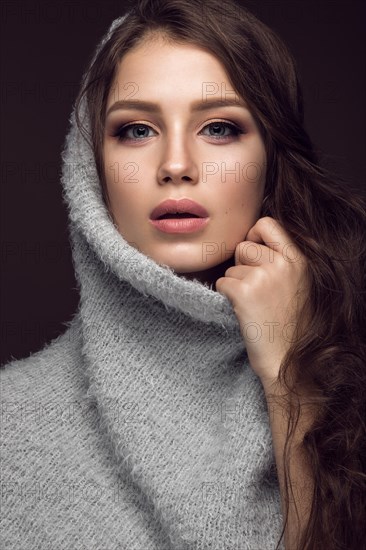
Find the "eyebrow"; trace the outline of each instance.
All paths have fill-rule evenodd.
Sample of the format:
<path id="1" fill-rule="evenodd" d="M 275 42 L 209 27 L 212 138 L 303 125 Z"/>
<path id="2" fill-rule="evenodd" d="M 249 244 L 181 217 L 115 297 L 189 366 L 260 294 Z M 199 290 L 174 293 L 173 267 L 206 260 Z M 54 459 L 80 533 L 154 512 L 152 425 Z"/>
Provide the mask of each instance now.
<path id="1" fill-rule="evenodd" d="M 142 110 L 153 113 L 161 113 L 161 109 L 159 105 L 153 102 L 140 100 L 120 100 L 111 105 L 106 113 L 106 117 L 112 112 L 116 110 L 125 109 L 129 110 L 136 109 Z M 191 105 L 191 112 L 203 111 L 215 108 L 236 106 L 237 107 L 247 108 L 246 104 L 241 100 L 237 101 L 238 100 L 218 99 L 213 98 L 206 101 L 194 101 Z"/>

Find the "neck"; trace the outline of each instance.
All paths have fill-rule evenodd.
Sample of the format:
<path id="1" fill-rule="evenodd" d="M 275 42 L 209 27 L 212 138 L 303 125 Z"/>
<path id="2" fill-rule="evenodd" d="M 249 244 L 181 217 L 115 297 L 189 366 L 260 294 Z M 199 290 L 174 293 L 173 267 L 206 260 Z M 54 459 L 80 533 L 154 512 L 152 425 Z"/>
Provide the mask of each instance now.
<path id="1" fill-rule="evenodd" d="M 219 278 L 224 276 L 226 270 L 230 267 L 235 265 L 235 259 L 233 255 L 229 259 L 222 263 L 212 267 L 206 270 L 199 271 L 186 273 L 176 273 L 180 276 L 182 276 L 188 279 L 197 279 L 203 283 L 213 284 L 213 290 L 216 291 L 216 282 Z"/>

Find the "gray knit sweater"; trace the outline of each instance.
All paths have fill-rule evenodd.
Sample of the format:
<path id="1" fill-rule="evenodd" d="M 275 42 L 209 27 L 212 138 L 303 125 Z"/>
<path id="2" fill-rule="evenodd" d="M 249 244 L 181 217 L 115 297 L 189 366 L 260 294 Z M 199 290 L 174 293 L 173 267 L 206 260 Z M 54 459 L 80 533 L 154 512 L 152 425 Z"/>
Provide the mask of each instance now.
<path id="1" fill-rule="evenodd" d="M 156 263 L 120 236 L 104 204 L 92 152 L 77 129 L 73 111 L 63 154 L 62 186 L 70 222 L 69 233 L 80 296 L 79 308 L 63 334 L 29 357 L 10 362 L 1 369 L 1 548 L 15 550 L 274 550 L 282 529 L 280 498 L 266 402 L 261 384 L 249 365 L 238 322 L 229 299 L 196 280 L 191 281 L 175 274 L 171 268 Z M 120 19 L 114 21 L 102 43 Z"/>

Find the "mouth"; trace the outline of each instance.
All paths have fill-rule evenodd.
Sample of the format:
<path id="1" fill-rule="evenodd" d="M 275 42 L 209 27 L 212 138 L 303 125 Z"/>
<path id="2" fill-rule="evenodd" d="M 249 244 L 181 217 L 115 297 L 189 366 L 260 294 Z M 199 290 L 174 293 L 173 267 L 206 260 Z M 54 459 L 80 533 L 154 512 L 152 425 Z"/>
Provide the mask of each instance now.
<path id="1" fill-rule="evenodd" d="M 167 219 L 172 219 L 191 218 L 199 218 L 200 216 L 193 214 L 186 212 L 188 213 L 167 213 L 162 215 L 155 219 L 158 219 L 156 220 Z"/>
<path id="2" fill-rule="evenodd" d="M 191 234 L 203 229 L 208 225 L 210 218 L 208 217 L 201 217 L 195 214 L 184 212 L 177 213 L 173 212 L 167 212 L 169 213 L 162 214 L 156 218 L 150 220 L 151 224 L 159 231 L 163 233 L 176 234 Z"/>
<path id="3" fill-rule="evenodd" d="M 195 218 L 205 218 L 209 217 L 209 214 L 203 206 L 189 198 L 173 199 L 170 198 L 165 200 L 156 207 L 153 210 L 150 215 L 150 220 L 172 219 Z"/>

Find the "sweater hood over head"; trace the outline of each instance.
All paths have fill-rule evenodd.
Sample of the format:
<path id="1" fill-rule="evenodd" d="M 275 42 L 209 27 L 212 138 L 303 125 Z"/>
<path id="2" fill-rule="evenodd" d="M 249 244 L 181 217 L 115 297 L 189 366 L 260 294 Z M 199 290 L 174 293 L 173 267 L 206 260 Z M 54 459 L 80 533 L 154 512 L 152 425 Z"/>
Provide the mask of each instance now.
<path id="1" fill-rule="evenodd" d="M 198 280 L 192 280 L 179 276 L 169 266 L 159 264 L 126 241 L 115 226 L 102 197 L 101 185 L 98 176 L 93 152 L 77 127 L 74 109 L 70 119 L 71 127 L 67 136 L 63 154 L 62 184 L 64 191 L 64 199 L 69 211 L 71 239 L 73 246 L 73 257 L 77 273 L 80 274 L 80 267 L 89 252 L 95 255 L 96 266 L 104 271 L 108 271 L 125 286 L 130 285 L 136 290 L 153 298 L 162 306 L 176 309 L 194 319 L 207 323 L 217 324 L 239 333 L 238 321 L 230 301 L 223 295 L 213 290 Z M 97 48 L 94 59 L 102 46 L 109 38 L 113 30 L 124 21 L 126 15 L 113 21 L 108 31 Z M 87 130 L 90 131 L 90 123 L 86 111 L 85 95 L 80 110 L 80 116 Z"/>

